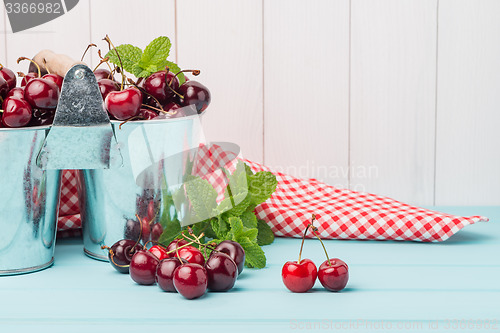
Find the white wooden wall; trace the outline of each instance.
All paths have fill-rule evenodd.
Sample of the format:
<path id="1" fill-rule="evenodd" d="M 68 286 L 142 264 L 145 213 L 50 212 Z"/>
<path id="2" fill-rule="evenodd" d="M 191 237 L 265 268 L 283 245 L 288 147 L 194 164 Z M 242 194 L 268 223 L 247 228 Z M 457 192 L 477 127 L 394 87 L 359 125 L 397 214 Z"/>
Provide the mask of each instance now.
<path id="1" fill-rule="evenodd" d="M 136 0 L 82 0 L 75 8 L 56 20 L 24 32 L 12 34 L 2 7 L 0 29 L 0 62 L 16 71 L 25 70 L 27 64 L 16 65 L 18 56 L 31 56 L 45 47 L 79 58 L 89 42 L 95 42 L 105 49 L 102 39 L 107 33 L 116 44 L 129 43 L 143 47 L 156 36 L 167 35 L 173 41 L 172 59 L 184 68 L 198 68 L 203 71 L 199 79 L 211 89 L 213 101 L 203 121 L 206 137 L 212 141 L 232 141 L 240 145 L 246 157 L 300 177 L 314 177 L 337 186 L 383 194 L 417 205 L 500 205 L 500 0 L 158 0 L 140 1 Z M 88 63 L 97 64 L 96 54 L 85 57 Z"/>

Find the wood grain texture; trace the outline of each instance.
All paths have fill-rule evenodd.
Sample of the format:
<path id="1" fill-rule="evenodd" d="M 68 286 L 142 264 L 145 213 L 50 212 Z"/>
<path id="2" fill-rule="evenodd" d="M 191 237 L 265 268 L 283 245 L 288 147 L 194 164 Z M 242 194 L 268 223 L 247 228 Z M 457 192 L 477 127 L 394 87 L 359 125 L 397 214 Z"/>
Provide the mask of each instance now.
<path id="1" fill-rule="evenodd" d="M 500 200 L 500 58 L 499 32 L 500 28 L 500 2 L 492 0 L 465 0 L 455 1 L 441 0 L 439 11 L 439 43 L 438 76 L 436 188 L 436 203 L 444 205 L 500 205 Z"/>
<path id="2" fill-rule="evenodd" d="M 6 41 L 6 37 L 7 25 L 9 25 L 8 19 L 6 14 L 4 4 L 0 5 L 0 62 L 5 65 L 7 65 L 7 54 Z"/>
<path id="3" fill-rule="evenodd" d="M 414 204 L 428 205 L 433 203 L 434 185 L 435 101 L 437 0 L 416 1 L 380 0 L 353 0 L 351 11 L 351 137 L 351 189 L 381 194 Z"/>
<path id="4" fill-rule="evenodd" d="M 303 178 L 316 178 L 336 186 L 344 188 L 348 186 L 348 129 L 349 63 L 349 1 L 305 1 L 301 0 L 283 1 L 265 1 L 264 16 L 264 30 L 265 134 L 265 164 L 273 168 Z"/>
<path id="5" fill-rule="evenodd" d="M 208 141 L 228 141 L 236 143 L 240 146 L 244 157 L 261 163 L 263 159 L 263 97 L 262 26 L 262 10 L 260 1 L 246 0 L 235 1 L 231 0 L 183 0 L 177 2 L 177 11 L 178 61 L 181 68 L 201 69 L 201 75 L 196 79 L 209 88 L 212 95 L 212 101 L 203 118 L 204 133 Z"/>
<path id="6" fill-rule="evenodd" d="M 78 5 L 63 15 L 45 24 L 20 32 L 12 33 L 9 25 L 7 28 L 7 51 L 8 49 L 7 62 L 9 67 L 16 72 L 21 71 L 26 73 L 29 66 L 28 62 L 24 61 L 19 64 L 15 63 L 19 56 L 31 57 L 43 49 L 50 49 L 57 53 L 63 53 L 79 61 L 90 40 L 89 19 L 89 3 L 86 1 L 81 1 Z"/>
<path id="7" fill-rule="evenodd" d="M 90 15 L 92 41 L 102 47 L 104 55 L 107 50 L 107 45 L 102 39 L 108 34 L 115 46 L 122 44 L 131 44 L 140 47 L 142 50 L 150 41 L 159 36 L 168 36 L 173 44 L 168 59 L 175 62 L 175 0 L 150 0 L 140 3 L 136 0 L 90 0 L 91 16 Z M 98 64 L 98 60 L 96 56 L 93 60 L 96 66 Z"/>

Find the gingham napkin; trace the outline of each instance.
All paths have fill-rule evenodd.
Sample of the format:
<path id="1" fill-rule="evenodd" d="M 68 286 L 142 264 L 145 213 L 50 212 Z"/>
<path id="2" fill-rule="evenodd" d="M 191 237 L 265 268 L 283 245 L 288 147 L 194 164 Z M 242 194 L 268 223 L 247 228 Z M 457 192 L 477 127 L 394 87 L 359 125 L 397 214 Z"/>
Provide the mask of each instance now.
<path id="1" fill-rule="evenodd" d="M 420 208 L 378 195 L 336 188 L 313 179 L 300 179 L 280 173 L 254 162 L 244 160 L 254 172 L 263 171 L 271 171 L 276 175 L 278 182 L 277 189 L 270 199 L 256 208 L 257 216 L 269 224 L 276 236 L 293 237 L 301 237 L 313 213 L 317 216 L 316 225 L 322 238 L 331 239 L 409 240 L 413 241 L 434 242 L 444 241 L 467 225 L 482 221 L 487 222 L 487 218 L 481 216 L 461 217 Z M 219 146 L 214 145 L 207 147 L 201 147 L 195 169 L 213 184 L 220 194 L 218 200 L 222 199 L 221 195 L 226 184 L 224 174 L 220 169 L 221 165 L 231 170 L 231 163 L 234 168 L 234 155 L 225 153 Z M 58 228 L 60 237 L 76 234 L 67 234 L 72 230 L 78 230 L 81 226 L 78 204 L 76 180 L 74 171 L 63 171 L 59 224 Z M 310 233 L 307 237 L 313 237 Z"/>

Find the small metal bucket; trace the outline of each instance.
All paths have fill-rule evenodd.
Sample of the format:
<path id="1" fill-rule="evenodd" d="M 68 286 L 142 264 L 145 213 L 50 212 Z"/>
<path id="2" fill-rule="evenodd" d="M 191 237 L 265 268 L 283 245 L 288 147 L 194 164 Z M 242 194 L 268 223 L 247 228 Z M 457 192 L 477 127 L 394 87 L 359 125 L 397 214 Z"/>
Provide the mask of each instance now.
<path id="1" fill-rule="evenodd" d="M 61 176 L 60 170 L 43 170 L 37 166 L 36 159 L 47 134 L 49 126 L 14 129 L 0 128 L 0 256 L 0 275 L 12 275 L 37 271 L 49 267 L 53 262 Z"/>
<path id="2" fill-rule="evenodd" d="M 107 250 L 103 250 L 101 246 L 111 246 L 117 241 L 125 238 L 134 239 L 142 238 L 143 242 L 158 236 L 160 217 L 165 214 L 175 215 L 179 213 L 168 200 L 168 186 L 183 183 L 190 170 L 194 152 L 203 139 L 199 115 L 180 118 L 159 120 L 127 122 L 119 128 L 120 122 L 111 121 L 113 128 L 123 159 L 123 164 L 120 168 L 88 170 L 80 170 L 78 176 L 80 203 L 83 230 L 84 252 L 93 259 L 108 260 Z M 137 220 L 136 215 L 147 225 L 147 229 Z"/>

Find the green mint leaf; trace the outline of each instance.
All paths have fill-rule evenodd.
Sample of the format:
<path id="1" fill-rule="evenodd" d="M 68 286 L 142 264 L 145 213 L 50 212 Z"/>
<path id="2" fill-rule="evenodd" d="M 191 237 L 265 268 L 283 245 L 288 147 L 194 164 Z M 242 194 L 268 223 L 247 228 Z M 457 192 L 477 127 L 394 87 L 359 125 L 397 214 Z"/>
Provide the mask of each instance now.
<path id="1" fill-rule="evenodd" d="M 247 267 L 260 268 L 264 268 L 266 265 L 266 259 L 264 251 L 260 247 L 260 246 L 252 241 L 246 237 L 241 237 L 238 241 L 245 251 L 245 264 Z"/>
<path id="2" fill-rule="evenodd" d="M 138 78 L 142 77 L 144 78 L 150 76 L 153 72 L 147 70 L 142 67 L 138 64 L 137 63 L 132 66 L 132 70 L 131 72 L 134 76 Z"/>
<path id="3" fill-rule="evenodd" d="M 257 227 L 258 229 L 257 243 L 261 246 L 268 245 L 274 242 L 274 235 L 269 225 L 264 221 L 259 219 Z"/>
<path id="4" fill-rule="evenodd" d="M 276 188 L 277 184 L 276 176 L 270 172 L 264 171 L 260 171 L 254 175 L 248 176 L 249 194 L 251 198 L 251 202 L 256 206 L 264 202 L 271 197 Z"/>
<path id="5" fill-rule="evenodd" d="M 258 229 L 256 228 L 252 228 L 250 229 L 244 228 L 244 233 L 243 231 L 242 237 L 245 237 L 249 239 L 253 242 L 257 242 L 258 233 Z"/>
<path id="6" fill-rule="evenodd" d="M 257 228 L 258 226 L 258 222 L 254 212 L 253 213 L 253 208 L 252 210 L 250 206 L 247 210 L 240 215 L 240 220 L 241 218 L 244 227 L 249 228 Z"/>
<path id="7" fill-rule="evenodd" d="M 216 200 L 218 195 L 217 192 L 207 180 L 198 177 L 188 181 L 185 185 L 186 193 L 192 205 L 193 210 L 195 213 L 198 221 L 202 221 L 214 217 L 214 212 L 217 208 L 217 204 Z"/>
<path id="8" fill-rule="evenodd" d="M 162 233 L 158 241 L 160 243 L 166 246 L 173 240 L 179 236 L 180 236 L 181 232 L 181 228 L 180 224 L 178 220 L 174 220 L 166 224 Z"/>
<path id="9" fill-rule="evenodd" d="M 246 174 L 250 176 L 254 175 L 254 173 L 250 167 L 251 166 L 248 166 L 245 162 L 245 170 Z"/>
<path id="10" fill-rule="evenodd" d="M 238 238 L 244 233 L 244 229 L 243 224 L 240 218 L 236 217 L 229 217 L 228 221 L 231 229 L 230 234 L 231 232 L 232 236 L 231 239 L 237 241 Z"/>
<path id="11" fill-rule="evenodd" d="M 123 44 L 116 47 L 116 51 L 115 49 L 110 50 L 104 57 L 109 57 L 109 61 L 117 66 L 121 66 L 122 62 L 124 70 L 128 72 L 133 73 L 133 65 L 140 61 L 143 51 L 138 47 L 134 46 L 130 44 Z M 121 63 L 119 62 L 121 58 Z"/>
<path id="12" fill-rule="evenodd" d="M 140 59 L 139 64 L 142 68 L 147 68 L 151 65 L 159 65 L 163 63 L 167 58 L 171 47 L 171 43 L 168 37 L 164 36 L 160 36 L 152 41 L 145 49 Z"/>
<path id="13" fill-rule="evenodd" d="M 211 226 L 217 238 L 219 238 L 224 239 L 228 237 L 228 227 L 226 221 L 220 216 L 216 217 L 218 218 L 212 218 L 211 221 Z"/>

